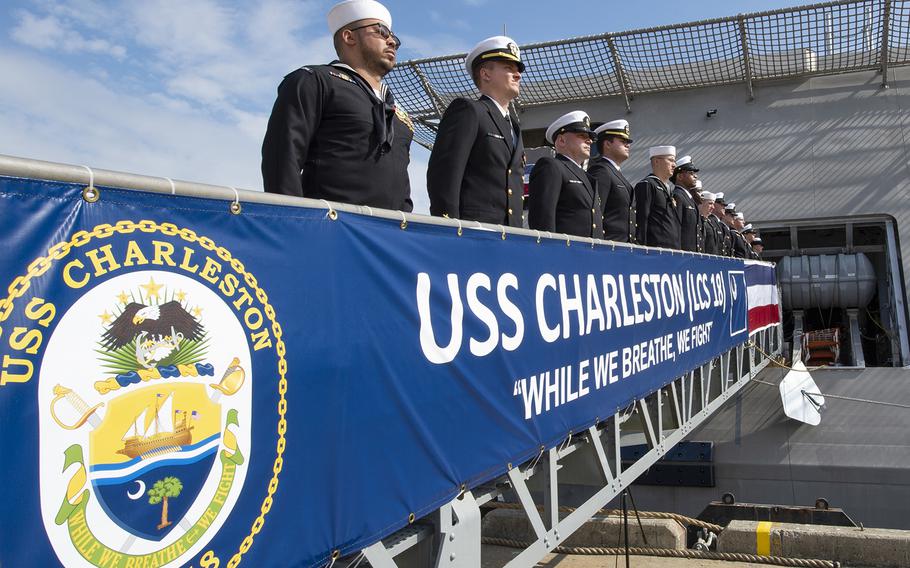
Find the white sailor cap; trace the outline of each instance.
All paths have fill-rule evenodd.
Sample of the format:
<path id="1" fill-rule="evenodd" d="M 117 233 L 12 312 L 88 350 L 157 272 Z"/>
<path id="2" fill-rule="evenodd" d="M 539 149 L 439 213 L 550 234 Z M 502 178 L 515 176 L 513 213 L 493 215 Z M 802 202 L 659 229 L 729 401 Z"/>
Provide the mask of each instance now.
<path id="1" fill-rule="evenodd" d="M 744 214 L 741 212 L 739 212 L 735 214 L 735 218 L 740 220 L 744 220 Z"/>
<path id="2" fill-rule="evenodd" d="M 390 29 L 392 28 L 392 19 L 389 10 L 382 4 L 374 0 L 345 0 L 332 7 L 327 16 L 329 31 L 333 35 L 340 29 L 349 24 L 360 20 L 369 19 L 376 19 L 383 23 Z"/>
<path id="3" fill-rule="evenodd" d="M 699 170 L 692 163 L 692 157 L 688 155 L 680 157 L 676 161 L 676 171 L 685 171 L 698 172 Z"/>
<path id="4" fill-rule="evenodd" d="M 675 157 L 676 153 L 676 149 L 675 146 L 667 145 L 661 146 L 654 146 L 649 148 L 649 158 L 660 156 L 671 155 Z"/>
<path id="5" fill-rule="evenodd" d="M 516 43 L 510 38 L 506 36 L 493 36 L 479 42 L 468 54 L 465 61 L 465 66 L 468 73 L 473 75 L 473 69 L 475 65 L 479 65 L 485 61 L 494 60 L 501 60 L 515 62 L 520 72 L 524 72 L 525 66 L 520 57 L 520 51 Z"/>
<path id="6" fill-rule="evenodd" d="M 731 212 L 735 211 L 736 202 L 732 202 L 725 205 L 725 211 L 729 211 Z"/>
<path id="7" fill-rule="evenodd" d="M 700 180 L 696 180 L 695 185 L 695 190 L 699 191 L 702 190 L 703 186 L 702 181 Z M 712 199 L 713 201 L 713 196 Z"/>
<path id="8" fill-rule="evenodd" d="M 594 135 L 590 128 L 590 117 L 583 111 L 573 111 L 563 115 L 555 120 L 546 130 L 545 137 L 548 142 L 555 145 L 555 138 L 560 134 L 568 132 L 588 133 L 593 139 Z"/>
<path id="9" fill-rule="evenodd" d="M 632 140 L 630 136 L 630 129 L 628 121 L 621 119 L 608 122 L 601 125 L 594 130 L 595 134 L 598 135 L 598 140 L 610 135 L 616 136 L 628 140 L 631 144 Z"/>
<path id="10" fill-rule="evenodd" d="M 707 191 L 703 191 L 699 193 L 699 195 L 704 201 L 709 201 L 713 202 L 716 198 L 715 194 Z"/>
<path id="11" fill-rule="evenodd" d="M 754 233 L 758 232 L 753 227 L 751 223 L 745 225 L 742 230 L 742 234 Z"/>

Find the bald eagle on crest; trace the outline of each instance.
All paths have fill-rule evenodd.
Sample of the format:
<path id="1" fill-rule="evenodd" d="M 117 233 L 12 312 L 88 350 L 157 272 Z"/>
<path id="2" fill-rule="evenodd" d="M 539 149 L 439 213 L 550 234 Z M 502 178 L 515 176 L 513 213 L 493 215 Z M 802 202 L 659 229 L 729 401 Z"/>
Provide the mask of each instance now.
<path id="1" fill-rule="evenodd" d="M 157 306 L 149 306 L 135 302 L 130 302 L 102 336 L 102 344 L 108 349 L 119 349 L 137 337 L 137 351 L 143 340 L 157 344 L 165 343 L 172 346 L 169 353 L 184 339 L 195 340 L 203 336 L 205 330 L 196 318 L 182 307 L 179 302 L 173 300 Z M 154 358 L 159 361 L 168 355 Z"/>

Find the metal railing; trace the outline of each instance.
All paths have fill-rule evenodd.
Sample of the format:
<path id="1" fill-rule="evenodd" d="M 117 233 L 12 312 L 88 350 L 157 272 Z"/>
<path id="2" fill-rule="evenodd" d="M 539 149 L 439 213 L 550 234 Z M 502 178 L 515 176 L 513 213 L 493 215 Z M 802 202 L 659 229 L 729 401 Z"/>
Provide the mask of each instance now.
<path id="1" fill-rule="evenodd" d="M 910 0 L 844 0 L 832 2 L 638 30 L 596 35 L 522 46 L 522 57 L 528 67 L 523 76 L 521 94 L 516 103 L 519 108 L 617 96 L 623 97 L 628 110 L 636 94 L 740 83 L 745 84 L 751 97 L 755 81 L 784 79 L 865 70 L 879 70 L 886 85 L 888 66 L 910 64 Z M 479 95 L 464 68 L 465 53 L 448 56 L 402 62 L 386 78 L 403 108 L 415 119 L 415 141 L 431 149 L 437 125 L 448 103 L 460 96 L 475 97 Z"/>
<path id="2" fill-rule="evenodd" d="M 528 568 L 537 565 L 545 555 L 564 543 L 567 538 L 697 428 L 708 420 L 721 406 L 734 397 L 772 362 L 768 355 L 779 356 L 784 348 L 782 326 L 778 324 L 754 334 L 747 343 L 739 345 L 630 404 L 626 409 L 601 419 L 585 431 L 570 434 L 564 442 L 553 448 L 541 449 L 540 454 L 523 464 L 510 464 L 506 475 L 478 487 L 466 488 L 463 494 L 430 515 L 349 557 L 340 559 L 337 565 L 342 568 L 362 567 L 364 558 L 374 568 L 409 568 L 413 567 L 456 568 L 481 566 L 482 543 L 481 509 L 494 501 L 504 500 L 519 505 L 534 533 L 534 540 L 506 564 L 506 568 Z M 599 485 L 589 488 L 595 493 L 566 515 L 560 515 L 560 487 L 574 483 L 568 461 L 586 453 L 595 467 Z M 632 463 L 622 461 L 622 446 L 645 442 L 648 450 Z M 542 491 L 533 492 L 528 484 L 532 480 Z"/>

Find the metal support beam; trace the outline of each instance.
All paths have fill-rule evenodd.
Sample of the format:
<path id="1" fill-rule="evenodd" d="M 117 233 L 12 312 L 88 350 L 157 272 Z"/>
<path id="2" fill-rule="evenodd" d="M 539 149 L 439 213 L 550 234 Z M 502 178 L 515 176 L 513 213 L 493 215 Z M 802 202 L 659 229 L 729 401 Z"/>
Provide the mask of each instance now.
<path id="1" fill-rule="evenodd" d="M 732 398 L 761 370 L 769 364 L 769 359 L 757 351 L 754 358 L 742 343 L 696 370 L 683 375 L 638 400 L 623 410 L 587 428 L 585 435 L 570 437 L 553 448 L 543 449 L 523 467 L 513 467 L 501 478 L 465 494 L 470 507 L 469 518 L 479 520 L 477 504 L 497 500 L 504 495 L 514 495 L 530 522 L 535 540 L 506 564 L 506 568 L 530 568 L 537 563 L 651 467 L 673 447 L 708 419 L 723 405 Z M 481 545 L 479 528 L 468 531 L 453 522 L 452 532 L 442 534 L 435 568 L 478 567 Z M 595 493 L 572 512 L 561 518 L 559 512 L 560 484 L 596 484 Z M 779 355 L 782 348 L 782 330 L 779 324 L 775 328 L 753 335 L 751 339 L 772 355 Z M 622 466 L 622 444 L 641 443 L 644 436 L 650 448 L 635 461 Z M 543 477 L 534 487 L 542 488 L 542 507 L 537 506 L 528 487 L 528 479 L 536 475 Z M 461 522 L 458 498 L 441 510 L 442 524 L 454 515 Z M 563 461 L 588 445 L 593 460 Z M 386 561 L 385 557 L 372 547 L 363 552 L 376 554 L 379 561 Z M 401 568 L 423 568 L 425 564 L 401 564 Z M 665 396 L 670 398 L 666 417 L 662 410 Z M 387 564 L 373 564 L 382 568 L 392 568 Z M 461 542 L 461 547 L 456 549 L 452 544 Z M 468 533 L 477 537 L 464 538 Z"/>
<path id="2" fill-rule="evenodd" d="M 436 564 L 437 568 L 465 566 L 481 566 L 481 548 L 480 544 L 481 536 L 481 516 L 479 507 L 471 491 L 467 491 L 462 495 L 456 498 L 439 510 L 440 544 Z"/>
<path id="3" fill-rule="evenodd" d="M 858 319 L 859 310 L 854 308 L 846 310 L 849 322 L 850 337 L 851 343 L 851 365 L 858 367 L 866 367 L 865 363 Z"/>
<path id="4" fill-rule="evenodd" d="M 892 330 L 897 330 L 898 334 L 892 332 L 892 348 L 895 358 L 894 365 L 897 366 L 910 364 L 910 344 L 908 344 L 907 313 L 905 300 L 901 284 L 903 278 L 901 266 L 898 260 L 898 253 L 901 249 L 897 244 L 897 239 L 894 222 L 890 221 L 885 224 L 886 229 L 887 247 L 890 252 L 887 258 L 888 264 L 890 294 L 893 302 L 893 312 Z"/>
<path id="5" fill-rule="evenodd" d="M 519 468 L 513 468 L 508 472 L 508 477 L 512 487 L 518 497 L 521 504 L 527 516 L 538 539 L 543 538 L 546 532 L 542 517 L 537 509 L 526 483 L 524 475 Z"/>
<path id="6" fill-rule="evenodd" d="M 793 320 L 793 326 L 791 352 L 791 361 L 794 363 L 802 360 L 802 341 L 804 322 L 804 314 L 803 310 L 793 310 L 792 314 Z"/>
<path id="7" fill-rule="evenodd" d="M 881 72 L 882 77 L 881 88 L 888 88 L 888 81 L 887 77 L 888 69 L 889 47 L 890 24 L 892 8 L 892 0 L 885 0 L 883 9 L 882 26 L 882 41 L 880 54 Z"/>
<path id="8" fill-rule="evenodd" d="M 611 35 L 607 34 L 605 38 L 612 57 L 615 73 L 624 99 L 627 112 L 631 112 L 630 102 L 631 98 L 630 89 L 625 71 L 623 67 L 622 62 Z"/>
<path id="9" fill-rule="evenodd" d="M 418 78 L 418 79 L 425 90 L 440 120 L 445 108 L 445 106 L 417 64 L 412 62 L 409 66 Z"/>
<path id="10" fill-rule="evenodd" d="M 742 53 L 743 53 L 744 77 L 749 93 L 749 101 L 754 100 L 753 79 L 751 61 L 748 42 L 747 32 L 744 15 L 740 14 L 737 17 Z"/>

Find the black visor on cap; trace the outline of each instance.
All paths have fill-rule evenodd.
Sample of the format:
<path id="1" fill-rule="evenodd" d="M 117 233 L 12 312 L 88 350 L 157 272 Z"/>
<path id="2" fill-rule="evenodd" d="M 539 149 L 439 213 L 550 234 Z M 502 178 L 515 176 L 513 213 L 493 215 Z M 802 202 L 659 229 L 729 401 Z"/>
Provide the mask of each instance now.
<path id="1" fill-rule="evenodd" d="M 677 166 L 676 170 L 679 171 L 684 171 L 697 172 L 701 171 L 699 169 L 694 167 L 691 163 L 689 163 L 681 166 Z"/>
<path id="2" fill-rule="evenodd" d="M 608 137 L 614 137 L 626 140 L 631 144 L 634 140 L 624 132 L 607 130 L 599 133 L 598 138 L 599 141 L 603 141 Z"/>
<path id="3" fill-rule="evenodd" d="M 596 135 L 587 125 L 582 122 L 576 122 L 564 126 L 559 129 L 553 139 L 560 134 L 565 133 L 586 133 L 593 139 Z"/>
<path id="4" fill-rule="evenodd" d="M 484 62 L 488 61 L 497 60 L 515 63 L 522 74 L 525 70 L 525 64 L 517 57 L 506 49 L 496 49 L 479 54 L 472 63 L 472 68 L 475 68 Z"/>

